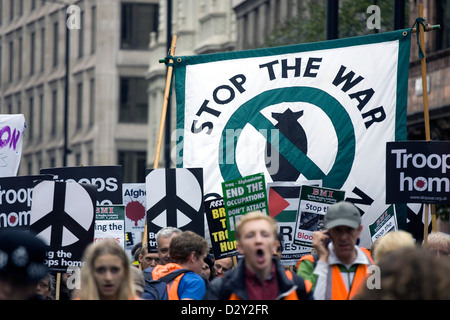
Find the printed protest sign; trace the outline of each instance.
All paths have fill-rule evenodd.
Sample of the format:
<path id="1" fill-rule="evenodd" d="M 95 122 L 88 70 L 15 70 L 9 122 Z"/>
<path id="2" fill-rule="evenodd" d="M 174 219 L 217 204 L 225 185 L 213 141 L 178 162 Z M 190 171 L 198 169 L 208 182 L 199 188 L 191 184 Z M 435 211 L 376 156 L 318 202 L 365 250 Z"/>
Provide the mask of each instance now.
<path id="1" fill-rule="evenodd" d="M 69 167 L 47 168 L 39 170 L 41 174 L 50 174 L 54 175 L 54 180 L 57 181 L 76 182 L 84 184 L 92 184 L 97 186 L 97 205 L 105 205 L 122 204 L 122 166 L 81 166 L 79 167 Z"/>
<path id="2" fill-rule="evenodd" d="M 146 190 L 145 183 L 123 183 L 123 204 L 125 207 L 125 227 L 127 238 L 127 251 L 131 251 L 132 247 L 136 244 L 142 241 L 142 236 L 145 228 L 146 206 Z"/>
<path id="3" fill-rule="evenodd" d="M 337 202 L 344 200 L 345 195 L 345 191 L 327 188 L 310 186 L 305 185 L 301 187 L 296 225 L 294 237 L 294 243 L 305 246 L 312 247 L 313 231 L 321 230 L 324 229 L 323 220 L 329 206 Z"/>
<path id="4" fill-rule="evenodd" d="M 26 125 L 24 114 L 1 114 L 0 117 L 0 177 L 16 176 L 17 174 L 21 158 L 23 141 Z"/>
<path id="5" fill-rule="evenodd" d="M 406 140 L 406 113 L 411 29 L 406 29 L 366 36 L 272 48 L 191 56 L 182 56 L 174 58 L 177 101 L 177 167 L 203 167 L 205 174 L 205 194 L 221 194 L 221 183 L 263 171 L 267 182 L 286 181 L 323 180 L 323 187 L 344 190 L 361 212 L 364 228 L 361 234 L 361 245 L 371 246 L 368 228 L 388 206 L 385 197 L 386 142 Z M 406 223 L 406 212 L 401 217 Z"/>
<path id="6" fill-rule="evenodd" d="M 32 198 L 32 194 L 34 186 L 37 181 L 48 180 L 52 180 L 52 175 L 32 175 L 30 176 L 16 176 L 0 178 L 0 229 L 11 228 L 16 228 L 29 229 L 30 221 Z"/>
<path id="7" fill-rule="evenodd" d="M 42 181 L 34 187 L 31 215 L 30 229 L 33 231 L 49 245 L 49 249 L 46 262 L 51 271 L 60 272 L 65 272 L 69 266 L 80 267 L 83 252 L 88 245 L 93 242 L 94 234 L 94 226 L 96 202 L 96 186 L 69 182 Z"/>
<path id="8" fill-rule="evenodd" d="M 271 182 L 267 184 L 268 196 L 269 214 L 277 221 L 278 227 L 278 233 L 281 239 L 281 244 L 282 248 L 281 255 L 281 263 L 284 265 L 295 265 L 302 256 L 310 253 L 312 248 L 294 244 L 294 234 L 297 218 L 301 186 L 306 184 L 320 187 L 322 182 L 319 180 L 317 181 L 291 182 Z"/>
<path id="9" fill-rule="evenodd" d="M 395 206 L 391 205 L 387 210 L 383 212 L 380 216 L 373 224 L 369 226 L 372 242 L 373 242 L 388 232 L 398 230 L 398 228 L 395 210 Z"/>
<path id="10" fill-rule="evenodd" d="M 227 223 L 226 222 L 227 218 L 223 198 L 218 199 L 210 200 L 204 202 L 205 212 L 208 224 L 213 254 L 216 260 L 236 255 L 237 253 L 236 245 L 236 241 L 230 241 L 228 237 Z"/>
<path id="11" fill-rule="evenodd" d="M 203 169 L 199 168 L 189 168 L 183 169 L 179 168 L 177 169 L 156 169 L 150 170 L 146 177 L 146 194 L 147 216 L 148 244 L 149 252 L 156 252 L 156 233 L 162 228 L 170 226 L 178 228 L 182 230 L 190 230 L 204 237 L 204 217 L 203 194 Z"/>
<path id="12" fill-rule="evenodd" d="M 228 181 L 222 183 L 222 189 L 224 196 L 224 205 L 226 209 L 227 217 L 227 224 L 229 240 L 234 240 L 235 226 L 241 217 L 247 213 L 252 211 L 259 210 L 269 215 L 265 181 L 263 172 L 258 174 L 252 175 L 241 178 Z"/>
<path id="13" fill-rule="evenodd" d="M 125 249 L 125 207 L 122 205 L 112 205 L 110 206 L 97 206 L 96 211 L 95 219 L 95 223 L 94 242 L 99 242 L 108 239 L 112 239 L 114 240 Z"/>
<path id="14" fill-rule="evenodd" d="M 400 142 L 388 142 L 386 146 L 386 203 L 421 203 L 450 204 L 450 141 L 404 141 Z"/>

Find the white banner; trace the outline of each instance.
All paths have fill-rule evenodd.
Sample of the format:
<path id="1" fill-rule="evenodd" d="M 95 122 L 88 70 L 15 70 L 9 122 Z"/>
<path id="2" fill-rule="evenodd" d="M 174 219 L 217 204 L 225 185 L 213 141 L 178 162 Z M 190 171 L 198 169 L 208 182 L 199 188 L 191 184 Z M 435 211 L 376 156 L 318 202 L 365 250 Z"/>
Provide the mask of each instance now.
<path id="1" fill-rule="evenodd" d="M 26 126 L 25 118 L 23 114 L 1 114 L 0 117 L 0 177 L 16 176 L 18 171 L 22 153 L 23 138 Z"/>
<path id="2" fill-rule="evenodd" d="M 266 182 L 288 181 L 323 180 L 323 187 L 345 190 L 348 201 L 354 202 L 363 213 L 362 245 L 371 245 L 367 227 L 387 208 L 385 201 L 385 158 L 386 142 L 406 139 L 406 105 L 410 42 L 410 30 L 401 30 L 382 34 L 275 48 L 185 57 L 178 57 L 175 66 L 178 126 L 177 147 L 177 166 L 186 168 L 199 167 L 204 168 L 204 189 L 206 195 L 212 193 L 221 195 L 221 182 L 264 171 Z"/>

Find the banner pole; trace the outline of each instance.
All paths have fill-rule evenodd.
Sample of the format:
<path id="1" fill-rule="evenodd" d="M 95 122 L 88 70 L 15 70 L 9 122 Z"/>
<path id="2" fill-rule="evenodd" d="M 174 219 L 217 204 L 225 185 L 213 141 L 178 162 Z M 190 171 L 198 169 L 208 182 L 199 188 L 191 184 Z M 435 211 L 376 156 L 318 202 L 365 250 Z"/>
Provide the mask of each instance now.
<path id="1" fill-rule="evenodd" d="M 171 86 L 171 82 L 173 70 L 173 59 L 169 59 L 168 66 L 164 95 L 163 106 L 161 116 L 160 125 L 155 155 L 154 164 L 154 169 L 158 168 L 159 161 L 162 142 L 163 136 L 168 104 L 169 97 Z M 174 58 L 176 44 L 177 40 L 177 36 L 173 34 L 170 50 L 170 56 Z"/>
<path id="2" fill-rule="evenodd" d="M 423 56 L 421 59 L 421 67 L 422 85 L 423 97 L 424 113 L 425 135 L 426 141 L 431 141 L 430 124 L 429 118 L 428 97 L 427 81 L 426 62 L 425 46 L 424 35 L 424 29 L 423 25 L 419 23 L 418 25 L 419 33 L 419 40 L 421 48 L 422 48 Z M 426 245 L 427 243 L 429 218 L 430 204 L 425 204 L 424 235 L 423 243 Z M 419 18 L 423 18 L 423 5 L 418 3 L 418 12 Z M 436 220 L 436 216 L 432 214 L 432 232 L 435 232 Z M 435 210 L 431 210 L 432 212 Z"/>
<path id="3" fill-rule="evenodd" d="M 169 96 L 172 83 L 171 84 L 173 69 L 173 65 L 174 61 L 170 58 L 167 65 L 168 65 L 164 95 L 163 106 L 161 115 L 160 124 L 156 149 L 154 162 L 153 169 L 157 169 L 158 168 L 161 149 L 164 130 L 168 104 Z M 177 39 L 177 35 L 173 35 L 169 55 L 174 58 Z M 148 242 L 147 218 L 145 222 L 144 233 L 142 239 L 142 243 Z M 142 268 L 140 264 L 140 269 Z"/>
<path id="4" fill-rule="evenodd" d="M 423 96 L 424 112 L 425 132 L 425 136 L 427 141 L 431 141 L 430 132 L 428 102 L 427 82 L 426 65 L 425 49 L 424 34 L 424 28 L 422 24 L 418 24 L 419 32 L 419 37 L 420 45 L 422 49 L 424 56 L 421 60 L 421 70 L 422 80 Z M 423 8 L 422 4 L 419 4 L 418 7 L 419 14 L 419 18 L 423 18 Z"/>

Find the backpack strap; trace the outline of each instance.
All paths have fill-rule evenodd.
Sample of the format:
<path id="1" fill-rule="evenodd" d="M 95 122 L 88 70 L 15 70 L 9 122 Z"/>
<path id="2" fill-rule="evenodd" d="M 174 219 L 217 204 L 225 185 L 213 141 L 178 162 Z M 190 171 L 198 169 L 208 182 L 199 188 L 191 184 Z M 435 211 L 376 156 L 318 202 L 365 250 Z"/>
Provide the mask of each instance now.
<path id="1" fill-rule="evenodd" d="M 173 271 L 170 273 L 158 279 L 158 280 L 163 282 L 168 283 L 174 280 L 175 278 L 184 273 L 191 272 L 192 272 L 191 270 L 183 269 L 176 269 L 178 270 Z"/>

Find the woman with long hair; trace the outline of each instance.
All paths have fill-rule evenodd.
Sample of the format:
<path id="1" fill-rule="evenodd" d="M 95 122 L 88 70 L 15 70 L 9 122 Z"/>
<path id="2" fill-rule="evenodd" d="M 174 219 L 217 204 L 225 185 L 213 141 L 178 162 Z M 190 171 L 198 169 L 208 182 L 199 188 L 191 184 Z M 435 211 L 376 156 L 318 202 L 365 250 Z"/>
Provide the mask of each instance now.
<path id="1" fill-rule="evenodd" d="M 83 300 L 133 300 L 137 299 L 135 291 L 133 278 L 130 270 L 131 264 L 124 250 L 113 240 L 106 240 L 89 245 L 86 249 L 83 257 L 84 264 L 81 270 L 81 285 L 76 299 Z"/>

